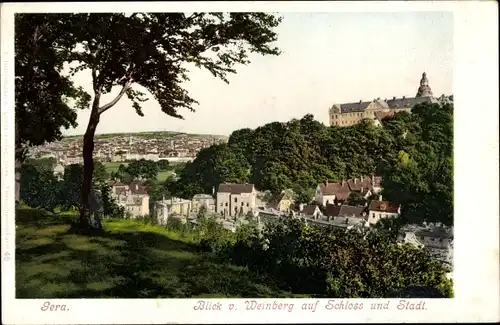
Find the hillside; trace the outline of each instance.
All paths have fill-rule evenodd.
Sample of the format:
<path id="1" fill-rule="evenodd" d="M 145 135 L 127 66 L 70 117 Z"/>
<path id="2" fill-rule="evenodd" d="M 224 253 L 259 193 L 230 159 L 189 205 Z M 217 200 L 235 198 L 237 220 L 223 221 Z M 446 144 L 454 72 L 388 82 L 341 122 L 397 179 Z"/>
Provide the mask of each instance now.
<path id="1" fill-rule="evenodd" d="M 131 220 L 117 220 L 105 222 L 106 232 L 100 235 L 84 236 L 73 233 L 71 225 L 74 216 L 70 213 L 51 215 L 30 209 L 17 209 L 16 217 L 16 298 L 138 298 L 237 297 L 292 297 L 286 292 L 280 291 L 267 281 L 254 275 L 245 268 L 221 262 L 210 253 L 202 252 L 189 242 L 189 238 L 182 238 L 177 234 L 160 227 Z"/>

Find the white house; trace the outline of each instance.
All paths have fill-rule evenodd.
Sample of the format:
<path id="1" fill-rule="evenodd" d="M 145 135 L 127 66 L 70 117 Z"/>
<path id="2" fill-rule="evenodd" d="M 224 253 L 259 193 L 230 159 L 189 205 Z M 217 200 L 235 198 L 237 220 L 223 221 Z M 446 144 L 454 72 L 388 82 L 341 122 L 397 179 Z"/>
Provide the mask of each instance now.
<path id="1" fill-rule="evenodd" d="M 378 200 L 372 200 L 368 209 L 369 210 L 368 215 L 368 220 L 367 220 L 370 224 L 374 224 L 378 222 L 382 218 L 394 217 L 398 217 L 401 211 L 400 206 L 387 201 L 382 201 L 380 196 Z"/>
<path id="2" fill-rule="evenodd" d="M 253 184 L 220 184 L 217 192 L 216 201 L 216 212 L 224 217 L 229 216 L 233 217 L 241 214 L 245 215 L 254 210 L 256 206 L 256 200 L 257 192 Z"/>

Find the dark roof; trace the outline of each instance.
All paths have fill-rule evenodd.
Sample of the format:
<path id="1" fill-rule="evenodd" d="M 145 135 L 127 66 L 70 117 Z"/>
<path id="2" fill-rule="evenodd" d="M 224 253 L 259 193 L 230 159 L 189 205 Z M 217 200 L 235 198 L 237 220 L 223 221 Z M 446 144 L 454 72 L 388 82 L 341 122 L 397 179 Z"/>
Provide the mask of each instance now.
<path id="1" fill-rule="evenodd" d="M 313 215 L 315 211 L 318 207 L 317 205 L 304 205 L 301 212 L 302 213 L 306 215 Z"/>
<path id="2" fill-rule="evenodd" d="M 406 97 L 402 98 L 398 98 L 392 99 L 387 100 L 387 103 L 390 108 L 395 109 L 411 108 L 416 105 L 418 104 L 425 103 L 430 103 L 437 102 L 431 97 Z"/>
<path id="3" fill-rule="evenodd" d="M 334 217 L 339 215 L 340 210 L 341 206 L 333 204 L 326 204 L 325 213 L 326 216 Z"/>
<path id="4" fill-rule="evenodd" d="M 218 192 L 223 193 L 239 194 L 244 193 L 250 193 L 254 190 L 254 185 L 252 184 L 229 184 L 225 183 L 219 185 Z"/>
<path id="5" fill-rule="evenodd" d="M 394 213 L 398 213 L 398 211 L 400 206 L 387 201 L 384 201 L 372 200 L 369 207 L 369 210 L 376 211 Z"/>
<path id="6" fill-rule="evenodd" d="M 340 210 L 338 216 L 343 217 L 362 217 L 365 209 L 365 207 L 361 207 L 345 205 L 340 206 Z"/>
<path id="7" fill-rule="evenodd" d="M 362 102 L 350 103 L 342 104 L 340 105 L 341 111 L 341 113 L 358 112 L 363 112 L 368 106 L 371 102 L 369 101 L 364 101 L 366 102 L 360 101 Z"/>

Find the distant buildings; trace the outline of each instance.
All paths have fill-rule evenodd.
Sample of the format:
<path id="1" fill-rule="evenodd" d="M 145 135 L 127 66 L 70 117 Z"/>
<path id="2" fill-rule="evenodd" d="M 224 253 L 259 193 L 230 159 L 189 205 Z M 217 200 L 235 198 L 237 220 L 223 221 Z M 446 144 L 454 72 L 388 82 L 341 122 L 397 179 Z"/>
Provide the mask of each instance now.
<path id="1" fill-rule="evenodd" d="M 179 134 L 167 134 L 158 132 L 145 133 L 138 133 L 133 136 L 124 134 L 108 135 L 98 135 L 95 139 L 94 159 L 104 162 L 119 162 L 129 160 L 138 160 L 143 159 L 155 161 L 163 160 L 167 160 L 172 163 L 192 161 L 196 155 L 198 151 L 213 144 L 223 143 L 227 142 L 227 137 L 223 136 Z M 82 153 L 83 145 L 82 137 L 67 137 L 59 141 L 48 143 L 42 146 L 30 148 L 29 156 L 34 158 L 53 157 L 61 157 L 65 165 L 83 163 Z"/>
<path id="2" fill-rule="evenodd" d="M 358 123 L 364 119 L 372 120 L 376 125 L 380 125 L 382 119 L 389 117 L 398 112 L 404 111 L 411 112 L 411 110 L 416 104 L 427 103 L 452 102 L 454 96 L 446 96 L 442 95 L 439 99 L 434 97 L 425 72 L 423 72 L 419 87 L 415 97 L 407 97 L 387 99 L 382 99 L 378 98 L 370 101 L 363 101 L 341 104 L 334 104 L 329 110 L 329 122 L 330 126 L 350 126 Z"/>

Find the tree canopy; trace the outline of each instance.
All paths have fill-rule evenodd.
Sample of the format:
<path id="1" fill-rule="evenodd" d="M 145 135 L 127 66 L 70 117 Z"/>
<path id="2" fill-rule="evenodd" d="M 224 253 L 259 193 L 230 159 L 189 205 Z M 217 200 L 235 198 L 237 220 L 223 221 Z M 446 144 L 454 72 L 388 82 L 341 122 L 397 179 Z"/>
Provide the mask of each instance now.
<path id="1" fill-rule="evenodd" d="M 61 30 L 61 26 L 56 23 L 58 17 L 42 14 L 16 14 L 15 21 L 15 99 L 16 159 L 23 160 L 27 147 L 41 145 L 46 142 L 51 142 L 62 138 L 61 128 L 77 127 L 76 119 L 77 115 L 75 108 L 80 109 L 88 107 L 91 98 L 79 87 L 75 86 L 71 79 L 61 74 L 64 59 L 58 51 L 52 46 L 65 36 Z"/>
<path id="2" fill-rule="evenodd" d="M 182 118 L 178 110 L 182 108 L 192 110 L 196 100 L 190 97 L 183 85 L 188 79 L 188 64 L 208 70 L 214 76 L 228 83 L 227 75 L 236 72 L 236 64 L 249 64 L 249 52 L 265 55 L 277 55 L 281 52 L 272 44 L 277 38 L 277 34 L 272 30 L 279 25 L 281 18 L 265 13 L 195 13 L 188 15 L 181 13 L 117 13 L 67 14 L 51 15 L 50 25 L 59 32 L 59 37 L 52 42 L 53 49 L 63 58 L 57 63 L 67 62 L 71 63 L 71 75 L 87 69 L 92 77 L 93 99 L 89 121 L 83 143 L 84 173 L 82 190 L 81 225 L 89 224 L 89 196 L 92 179 L 94 137 L 101 114 L 110 109 L 124 96 L 128 97 L 138 115 L 143 116 L 141 103 L 148 101 L 147 92 L 157 100 L 162 111 L 173 117 Z M 114 99 L 106 103 L 101 103 L 101 97 L 111 92 L 116 85 L 120 90 Z"/>
<path id="3" fill-rule="evenodd" d="M 286 189 L 293 189 L 301 203 L 308 203 L 315 194 L 310 191 L 325 180 L 339 180 L 375 174 L 383 176 L 383 197 L 403 205 L 403 217 L 413 222 L 430 221 L 440 221 L 451 225 L 453 221 L 453 167 L 452 163 L 453 119 L 453 104 L 422 104 L 415 106 L 411 115 L 403 111 L 384 121 L 381 128 L 366 120 L 350 127 L 326 126 L 315 120 L 311 114 L 299 120 L 295 119 L 285 123 L 273 122 L 254 129 L 240 129 L 231 134 L 227 145 L 215 145 L 200 151 L 195 158 L 179 175 L 179 179 L 174 190 L 175 195 L 188 198 L 200 192 L 211 193 L 212 189 L 225 182 L 243 183 L 252 182 L 260 191 L 270 191 L 274 195 Z M 358 197 L 350 197 L 353 204 L 363 204 L 364 200 Z"/>

